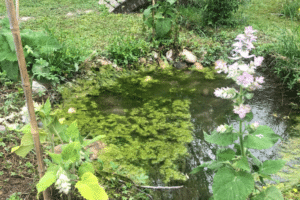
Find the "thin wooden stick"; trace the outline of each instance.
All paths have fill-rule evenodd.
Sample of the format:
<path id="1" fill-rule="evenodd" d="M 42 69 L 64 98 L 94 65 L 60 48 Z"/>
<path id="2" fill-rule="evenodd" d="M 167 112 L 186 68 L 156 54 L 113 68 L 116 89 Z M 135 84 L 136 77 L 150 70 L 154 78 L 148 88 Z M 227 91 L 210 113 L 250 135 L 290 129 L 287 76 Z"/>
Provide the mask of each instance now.
<path id="1" fill-rule="evenodd" d="M 19 0 L 16 0 L 16 16 L 18 23 L 19 21 Z"/>
<path id="2" fill-rule="evenodd" d="M 32 91 L 30 85 L 24 54 L 20 35 L 20 31 L 17 19 L 16 18 L 15 8 L 14 5 L 13 0 L 5 0 L 9 19 L 10 23 L 10 28 L 13 36 L 15 47 L 16 52 L 21 76 L 22 84 L 24 91 L 27 104 L 27 107 L 30 118 L 31 131 L 33 139 L 36 152 L 38 166 L 38 170 L 40 178 L 42 178 L 44 174 L 45 170 L 43 164 L 41 149 L 39 136 L 37 123 L 35 115 L 32 97 Z M 43 192 L 43 194 L 44 200 L 51 200 L 51 197 L 49 192 L 49 188 Z"/>

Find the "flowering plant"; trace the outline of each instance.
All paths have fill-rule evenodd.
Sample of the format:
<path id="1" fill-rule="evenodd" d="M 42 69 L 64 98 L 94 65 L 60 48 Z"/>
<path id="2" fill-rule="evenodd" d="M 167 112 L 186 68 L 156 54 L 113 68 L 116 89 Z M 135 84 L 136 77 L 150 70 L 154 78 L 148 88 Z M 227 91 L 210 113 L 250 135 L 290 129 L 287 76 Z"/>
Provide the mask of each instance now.
<path id="1" fill-rule="evenodd" d="M 99 185 L 93 166 L 89 157 L 90 152 L 84 148 L 104 137 L 104 135 L 100 135 L 90 140 L 86 140 L 82 138 L 78 129 L 76 121 L 68 126 L 63 124 L 64 119 L 57 119 L 54 113 L 51 112 L 51 106 L 49 98 L 44 105 L 42 105 L 38 111 L 39 116 L 42 121 L 44 130 L 40 130 L 39 133 L 41 143 L 45 143 L 47 138 L 50 142 L 52 147 L 52 152 L 47 151 L 52 160 L 49 164 L 48 168 L 44 176 L 41 178 L 36 186 L 38 192 L 37 197 L 38 198 L 40 193 L 45 190 L 53 184 L 59 191 L 61 193 L 68 195 L 68 199 L 71 199 L 72 189 L 72 185 L 75 185 L 81 195 L 88 200 L 107 200 L 108 197 L 104 189 Z M 25 157 L 34 146 L 31 132 L 30 123 L 21 129 L 25 133 L 21 141 L 21 145 L 13 148 L 12 151 L 13 152 L 20 156 Z M 62 150 L 60 154 L 54 154 L 54 144 L 57 139 L 62 143 Z M 68 110 L 69 115 L 70 114 L 77 112 L 73 107 Z"/>
<path id="2" fill-rule="evenodd" d="M 204 137 L 207 142 L 223 146 L 216 152 L 216 160 L 204 163 L 193 169 L 191 173 L 196 173 L 205 167 L 217 171 L 214 177 L 212 187 L 214 200 L 244 200 L 249 197 L 254 200 L 267 199 L 283 199 L 281 192 L 274 186 L 270 187 L 263 191 L 255 185 L 255 181 L 259 181 L 264 185 L 264 179 L 271 179 L 271 175 L 277 172 L 285 165 L 285 161 L 281 160 L 269 160 L 262 162 L 251 153 L 248 149 L 255 149 L 260 150 L 272 147 L 280 138 L 270 127 L 261 125 L 257 122 L 246 125 L 243 131 L 243 123 L 251 121 L 253 117 L 250 105 L 245 104 L 245 100 L 253 97 L 252 91 L 261 88 L 264 81 L 263 77 L 254 77 L 255 69 L 263 62 L 263 57 L 257 57 L 254 55 L 249 55 L 251 49 L 255 48 L 252 43 L 256 40 L 256 36 L 252 35 L 257 31 L 250 26 L 245 28 L 245 32 L 236 37 L 237 42 L 233 43 L 233 56 L 229 58 L 236 62 L 230 65 L 221 60 L 216 61 L 215 66 L 219 73 L 223 72 L 227 74 L 227 78 L 233 79 L 239 87 L 239 91 L 233 88 L 217 88 L 214 93 L 216 97 L 227 99 L 232 99 L 234 108 L 233 112 L 238 115 L 239 125 L 239 130 L 234 130 L 232 126 L 226 125 L 221 125 L 209 135 L 204 132 Z M 235 145 L 233 149 L 224 147 L 233 144 Z M 237 141 L 240 143 L 233 143 Z"/>

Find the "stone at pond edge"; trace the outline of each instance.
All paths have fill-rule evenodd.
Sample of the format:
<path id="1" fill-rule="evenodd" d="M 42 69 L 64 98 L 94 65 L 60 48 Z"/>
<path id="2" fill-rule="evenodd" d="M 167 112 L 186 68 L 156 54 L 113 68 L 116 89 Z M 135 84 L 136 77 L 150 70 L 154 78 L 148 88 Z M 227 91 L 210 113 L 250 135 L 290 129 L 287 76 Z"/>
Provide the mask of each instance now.
<path id="1" fill-rule="evenodd" d="M 146 58 L 142 58 L 144 57 L 140 58 L 139 59 L 139 63 L 142 64 L 146 64 L 147 62 Z"/>
<path id="2" fill-rule="evenodd" d="M 106 148 L 106 144 L 100 141 L 97 141 L 83 148 L 86 150 L 88 149 L 93 153 L 91 154 L 90 155 L 90 159 L 93 160 L 97 160 L 98 156 L 98 153 L 104 153 Z M 62 147 L 63 145 L 61 144 L 54 147 L 54 153 L 56 154 L 60 154 L 62 151 Z"/>
<path id="3" fill-rule="evenodd" d="M 204 68 L 201 63 L 197 62 L 195 64 L 194 62 L 195 69 L 198 70 L 202 70 Z"/>
<path id="4" fill-rule="evenodd" d="M 34 94 L 38 94 L 39 92 L 42 93 L 48 90 L 47 89 L 47 88 L 39 83 L 35 81 L 33 81 L 32 84 L 32 93 Z"/>
<path id="5" fill-rule="evenodd" d="M 173 52 L 172 49 L 170 50 L 166 53 L 166 57 L 168 61 L 173 61 L 172 56 L 173 56 Z"/>
<path id="6" fill-rule="evenodd" d="M 183 56 L 185 56 L 185 61 L 189 63 L 195 63 L 197 61 L 197 57 L 191 52 L 185 49 L 183 49 L 183 51 L 178 55 Z"/>
<path id="7" fill-rule="evenodd" d="M 184 69 L 188 67 L 186 63 L 182 62 L 175 62 L 174 65 L 175 68 L 180 69 L 178 70 Z"/>

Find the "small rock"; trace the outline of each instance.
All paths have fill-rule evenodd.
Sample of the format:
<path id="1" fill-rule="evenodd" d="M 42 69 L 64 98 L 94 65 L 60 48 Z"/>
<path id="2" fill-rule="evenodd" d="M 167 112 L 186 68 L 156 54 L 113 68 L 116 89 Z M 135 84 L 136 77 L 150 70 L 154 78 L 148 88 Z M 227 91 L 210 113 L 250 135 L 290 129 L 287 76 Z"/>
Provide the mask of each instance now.
<path id="1" fill-rule="evenodd" d="M 33 17 L 22 17 L 21 16 L 20 21 L 27 21 L 31 19 L 33 19 Z"/>
<path id="2" fill-rule="evenodd" d="M 175 62 L 174 65 L 175 68 L 180 69 L 178 70 L 184 69 L 188 67 L 186 63 L 182 62 Z"/>
<path id="3" fill-rule="evenodd" d="M 33 81 L 32 84 L 32 93 L 35 94 L 43 93 L 43 92 L 47 91 L 47 88 L 39 83 L 35 81 Z"/>
<path id="4" fill-rule="evenodd" d="M 168 61 L 173 61 L 172 56 L 173 56 L 173 52 L 172 49 L 170 50 L 166 53 L 166 57 Z"/>
<path id="5" fill-rule="evenodd" d="M 159 57 L 157 52 L 154 51 L 152 52 L 154 59 L 158 59 L 158 57 Z"/>
<path id="6" fill-rule="evenodd" d="M 87 14 L 93 12 L 93 10 L 87 10 L 83 12 Z"/>
<path id="7" fill-rule="evenodd" d="M 142 64 L 146 64 L 147 62 L 147 60 L 146 59 L 142 57 L 143 58 L 139 58 L 139 62 Z"/>
<path id="8" fill-rule="evenodd" d="M 6 130 L 5 126 L 1 125 L 0 126 L 0 132 L 5 132 Z"/>
<path id="9" fill-rule="evenodd" d="M 196 69 L 198 70 L 202 70 L 203 68 L 202 64 L 198 62 L 194 63 Z"/>
<path id="10" fill-rule="evenodd" d="M 102 65 L 107 65 L 111 64 L 111 62 L 104 59 L 97 59 L 97 62 L 101 64 Z"/>
<path id="11" fill-rule="evenodd" d="M 185 61 L 189 63 L 195 63 L 197 61 L 197 57 L 193 54 L 191 54 L 193 53 L 185 49 L 182 50 L 184 51 L 179 54 L 181 56 L 185 56 Z"/>
<path id="12" fill-rule="evenodd" d="M 43 127 L 43 123 L 42 122 L 38 122 L 37 124 L 39 128 L 42 128 Z"/>
<path id="13" fill-rule="evenodd" d="M 70 17 L 74 15 L 74 14 L 70 12 L 65 15 L 68 17 Z"/>

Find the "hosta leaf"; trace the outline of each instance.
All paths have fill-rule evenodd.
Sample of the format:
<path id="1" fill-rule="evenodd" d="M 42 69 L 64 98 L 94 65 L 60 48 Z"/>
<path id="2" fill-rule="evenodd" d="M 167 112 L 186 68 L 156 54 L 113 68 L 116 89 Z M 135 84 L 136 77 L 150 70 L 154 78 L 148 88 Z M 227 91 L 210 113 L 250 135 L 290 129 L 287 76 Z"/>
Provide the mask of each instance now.
<path id="1" fill-rule="evenodd" d="M 261 167 L 260 166 L 259 173 L 261 174 L 268 175 L 277 173 L 277 172 L 283 168 L 286 162 L 287 161 L 281 160 L 268 160 L 264 162 L 263 163 Z"/>
<path id="2" fill-rule="evenodd" d="M 39 194 L 39 193 L 45 190 L 49 187 L 57 180 L 56 176 L 58 169 L 59 171 L 59 166 L 57 165 L 50 165 L 50 166 L 47 170 L 47 171 L 42 178 L 41 178 L 36 186 L 38 193 L 37 197 Z"/>
<path id="3" fill-rule="evenodd" d="M 281 138 L 279 135 L 275 134 L 273 130 L 270 127 L 266 126 L 259 126 L 254 133 L 250 134 L 245 136 L 244 144 L 246 148 L 262 150 L 263 149 L 267 149 L 271 147 Z"/>
<path id="4" fill-rule="evenodd" d="M 215 200 L 245 200 L 253 190 L 254 188 L 254 180 L 251 174 L 247 172 L 243 171 L 236 172 L 234 169 L 226 167 L 219 169 L 217 173 L 215 175 L 213 181 L 213 186 L 212 186 L 214 197 Z"/>
<path id="5" fill-rule="evenodd" d="M 273 186 L 272 186 L 268 188 L 264 191 L 259 194 L 253 198 L 250 199 L 252 200 L 284 200 L 284 199 L 280 190 Z"/>
<path id="6" fill-rule="evenodd" d="M 98 181 L 96 176 L 95 176 L 90 172 L 86 172 L 86 173 L 82 175 L 81 180 L 77 182 L 75 186 L 83 197 L 88 200 L 108 200 L 108 197 L 105 191 L 102 187 L 99 186 Z"/>
<path id="7" fill-rule="evenodd" d="M 204 132 L 204 137 L 206 141 L 211 143 L 220 145 L 221 146 L 227 146 L 231 144 L 233 144 L 234 141 L 238 139 L 238 134 L 236 133 L 231 132 L 219 133 L 215 131 L 213 131 L 211 135 L 209 135 Z"/>
<path id="8" fill-rule="evenodd" d="M 94 168 L 91 162 L 85 162 L 81 164 L 78 170 L 78 173 L 79 177 L 80 177 L 87 172 L 91 172 L 93 175 L 95 172 Z"/>

